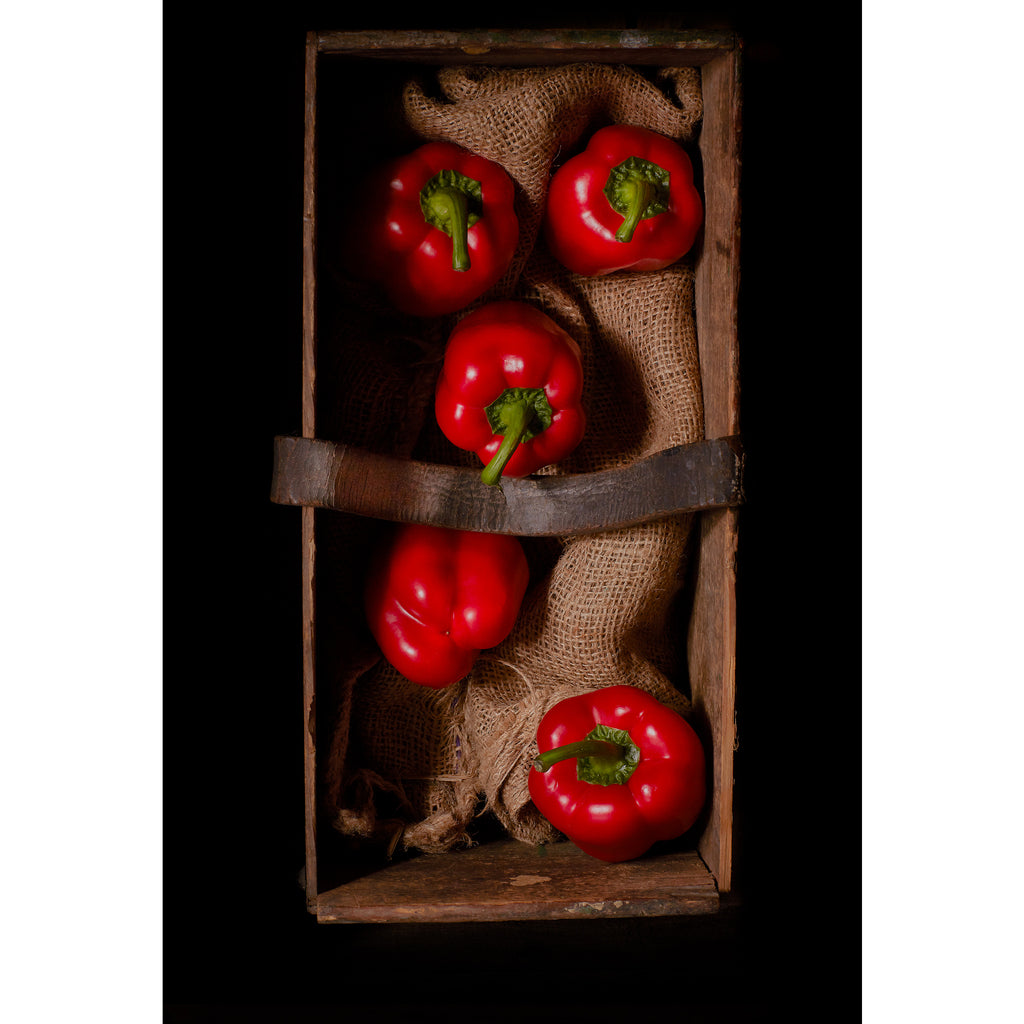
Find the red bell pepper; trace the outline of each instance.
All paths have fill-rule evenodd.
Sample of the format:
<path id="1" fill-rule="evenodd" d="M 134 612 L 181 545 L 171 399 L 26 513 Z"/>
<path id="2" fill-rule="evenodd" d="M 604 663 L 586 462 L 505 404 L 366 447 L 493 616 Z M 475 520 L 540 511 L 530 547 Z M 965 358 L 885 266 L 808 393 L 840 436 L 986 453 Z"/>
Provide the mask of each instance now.
<path id="1" fill-rule="evenodd" d="M 405 313 L 420 316 L 436 316 L 460 310 L 497 283 L 508 267 L 518 243 L 519 227 L 514 207 L 514 185 L 502 166 L 453 144 L 433 141 L 390 163 L 368 181 L 366 195 L 354 201 L 352 219 L 355 228 L 347 246 L 346 264 L 356 277 L 381 283 L 395 306 Z"/>
<path id="2" fill-rule="evenodd" d="M 610 863 L 632 859 L 644 854 L 656 841 L 676 838 L 692 827 L 706 799 L 705 758 L 700 740 L 687 720 L 646 692 L 628 685 L 615 685 L 566 699 L 553 706 L 542 718 L 537 733 L 539 753 L 527 782 L 532 799 L 540 813 L 584 852 Z"/>
<path id="3" fill-rule="evenodd" d="M 596 131 L 585 149 L 556 170 L 550 181 L 546 206 L 545 235 L 550 252 L 567 268 L 584 276 L 600 276 L 620 270 L 649 271 L 660 269 L 677 261 L 691 249 L 703 219 L 702 201 L 693 183 L 693 168 L 687 153 L 671 139 L 647 129 L 628 125 L 613 125 Z"/>
<path id="4" fill-rule="evenodd" d="M 436 419 L 442 431 L 454 445 L 475 452 L 486 465 L 481 475 L 486 484 L 499 484 L 501 476 L 520 477 L 557 462 L 574 450 L 584 435 L 586 418 L 580 404 L 583 385 L 582 356 L 577 342 L 539 310 L 522 302 L 500 301 L 482 307 L 459 321 L 449 338 L 435 396 Z"/>
<path id="5" fill-rule="evenodd" d="M 421 524 L 404 524 L 394 529 L 375 554 L 363 596 L 369 628 L 387 661 L 409 681 L 438 689 L 460 680 L 469 672 L 480 651 L 495 646 L 508 636 L 516 619 L 528 583 L 529 571 L 524 551 L 516 537 L 447 529 Z"/>

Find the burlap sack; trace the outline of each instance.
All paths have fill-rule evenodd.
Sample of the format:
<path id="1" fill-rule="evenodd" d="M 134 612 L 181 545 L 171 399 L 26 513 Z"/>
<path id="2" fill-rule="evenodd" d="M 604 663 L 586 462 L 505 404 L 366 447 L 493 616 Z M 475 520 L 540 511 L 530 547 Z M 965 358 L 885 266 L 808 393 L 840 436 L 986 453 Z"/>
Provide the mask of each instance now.
<path id="1" fill-rule="evenodd" d="M 567 696 L 620 682 L 639 686 L 685 714 L 689 701 L 672 682 L 683 669 L 683 635 L 674 613 L 681 589 L 692 516 L 682 516 L 626 529 L 569 538 L 524 538 L 532 579 L 514 631 L 501 646 L 483 654 L 466 680 L 438 692 L 407 683 L 387 663 L 356 660 L 335 679 L 333 736 L 325 760 L 325 813 L 339 832 L 433 853 L 473 842 L 473 818 L 488 810 L 511 837 L 532 843 L 559 838 L 529 801 L 527 783 L 538 721 L 551 706 Z M 626 67 L 578 64 L 548 68 L 512 69 L 465 67 L 440 70 L 434 79 L 409 81 L 402 98 L 407 122 L 421 138 L 454 142 L 502 164 L 516 183 L 521 241 L 507 275 L 473 306 L 507 296 L 540 307 L 578 341 L 583 355 L 588 433 L 573 455 L 542 473 L 579 473 L 614 467 L 702 437 L 703 419 L 694 315 L 692 257 L 659 272 L 582 279 L 553 261 L 539 236 L 548 179 L 555 164 L 582 146 L 591 132 L 607 123 L 639 123 L 685 143 L 694 139 L 701 112 L 698 72 L 689 68 L 641 73 Z M 408 320 L 389 309 L 373 291 L 339 277 L 333 284 L 344 293 L 346 343 L 335 346 L 322 371 L 342 375 L 345 395 L 320 420 L 319 434 L 371 448 L 454 465 L 479 465 L 475 455 L 453 448 L 433 422 L 431 399 L 447 335 L 460 314 L 431 321 Z M 335 516 L 321 533 L 347 614 L 357 615 L 351 592 L 372 527 Z"/>

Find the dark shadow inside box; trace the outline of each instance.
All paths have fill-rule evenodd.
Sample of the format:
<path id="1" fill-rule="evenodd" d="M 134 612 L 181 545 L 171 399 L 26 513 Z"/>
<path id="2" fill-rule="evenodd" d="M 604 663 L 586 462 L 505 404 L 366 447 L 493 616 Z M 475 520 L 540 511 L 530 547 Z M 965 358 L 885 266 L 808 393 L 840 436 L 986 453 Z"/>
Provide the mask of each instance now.
<path id="1" fill-rule="evenodd" d="M 383 453 L 409 457 L 427 419 L 427 415 L 446 337 L 453 322 L 449 317 L 426 320 L 399 314 L 388 302 L 380 285 L 357 278 L 350 267 L 360 262 L 359 247 L 369 241 L 355 236 L 350 229 L 351 219 L 365 201 L 361 180 L 391 158 L 410 151 L 423 142 L 407 126 L 401 113 L 401 90 L 418 69 L 398 62 L 326 57 L 318 62 L 316 156 L 317 362 L 317 436 Z M 454 464 L 469 462 L 454 448 L 450 454 Z"/>

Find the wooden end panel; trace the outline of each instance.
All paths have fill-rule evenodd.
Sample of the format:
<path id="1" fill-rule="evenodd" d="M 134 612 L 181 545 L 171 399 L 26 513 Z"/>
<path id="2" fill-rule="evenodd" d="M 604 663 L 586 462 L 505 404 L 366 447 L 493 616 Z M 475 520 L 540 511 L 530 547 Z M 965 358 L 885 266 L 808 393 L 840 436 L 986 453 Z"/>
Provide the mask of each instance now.
<path id="1" fill-rule="evenodd" d="M 540 847 L 505 839 L 442 855 L 424 855 L 396 862 L 320 894 L 317 913 L 320 923 L 468 922 L 692 915 L 714 913 L 720 908 L 714 879 L 695 850 L 662 853 L 619 864 L 607 864 L 586 854 L 567 842 Z"/>
<path id="2" fill-rule="evenodd" d="M 326 31 L 319 34 L 319 46 L 322 52 L 337 55 L 441 65 L 480 63 L 498 66 L 538 66 L 590 61 L 639 65 L 702 65 L 736 44 L 733 32 L 726 30 L 664 30 L 652 27 L 635 29 L 593 28 L 574 30 L 498 30 Z"/>

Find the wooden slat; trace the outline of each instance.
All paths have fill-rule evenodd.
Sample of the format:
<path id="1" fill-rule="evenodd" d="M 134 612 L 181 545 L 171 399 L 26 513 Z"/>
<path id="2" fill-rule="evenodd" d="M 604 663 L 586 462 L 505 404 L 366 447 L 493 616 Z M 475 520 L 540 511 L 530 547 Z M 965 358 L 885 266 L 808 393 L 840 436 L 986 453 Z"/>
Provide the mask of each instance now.
<path id="1" fill-rule="evenodd" d="M 302 401 L 302 428 L 304 437 L 315 437 L 316 377 L 316 267 L 317 245 L 316 226 L 317 76 L 317 41 L 315 32 L 307 34 L 305 74 L 304 186 L 303 225 L 303 336 L 302 366 L 303 378 Z"/>
<path id="2" fill-rule="evenodd" d="M 736 437 L 679 446 L 624 467 L 586 474 L 503 479 L 498 487 L 482 483 L 479 470 L 445 466 L 388 456 L 321 439 L 277 437 L 271 499 L 277 503 L 327 508 L 395 522 L 416 522 L 457 529 L 525 536 L 562 536 L 613 529 L 676 514 L 735 505 L 742 501 L 742 451 Z"/>
<path id="3" fill-rule="evenodd" d="M 707 824 L 698 841 L 698 849 L 713 872 L 723 893 L 731 890 L 732 874 L 734 751 L 737 741 L 735 717 L 735 646 L 736 640 L 735 561 L 737 543 L 736 512 L 728 510 L 720 513 L 705 513 L 700 517 L 694 597 L 687 638 L 687 655 L 694 723 L 703 736 L 710 736 L 709 800 L 706 810 Z"/>
<path id="4" fill-rule="evenodd" d="M 316 548 L 314 522 L 315 510 L 311 508 L 302 508 L 302 624 L 303 648 L 303 696 L 305 712 L 303 736 L 305 823 L 305 849 L 306 859 L 304 877 L 307 906 L 311 911 L 315 906 L 318 888 L 316 826 L 316 776 L 315 689 L 316 659 L 316 595 L 315 578 Z"/>
<path id="5" fill-rule="evenodd" d="M 703 171 L 705 222 L 702 252 L 695 271 L 695 298 L 706 437 L 714 437 L 739 434 L 738 321 L 740 240 L 740 210 L 739 187 L 740 163 L 740 110 L 738 54 L 732 52 L 705 66 L 702 71 L 704 117 L 699 142 Z"/>
<path id="6" fill-rule="evenodd" d="M 316 429 L 316 237 L 315 224 L 316 202 L 316 102 L 317 42 L 315 33 L 308 33 L 306 42 L 305 87 L 303 276 L 302 395 L 302 427 L 305 438 L 314 438 Z M 315 515 L 314 508 L 302 508 L 302 611 L 304 707 L 306 711 L 303 736 L 305 784 L 305 885 L 307 908 L 314 911 L 317 895 L 316 792 L 315 696 L 316 604 L 315 582 L 316 568 Z"/>
<path id="7" fill-rule="evenodd" d="M 462 922 L 504 920 L 542 920 L 707 914 L 718 910 L 719 898 L 712 875 L 694 850 L 656 854 L 621 864 L 607 864 L 581 852 L 569 842 L 538 847 L 510 840 L 495 840 L 471 849 L 439 855 L 425 855 L 397 862 L 320 894 L 316 915 L 321 922 Z"/>
<path id="8" fill-rule="evenodd" d="M 741 112 L 738 53 L 732 52 L 704 66 L 702 73 L 704 120 L 700 139 L 706 208 L 703 250 L 696 269 L 695 291 L 706 436 L 739 433 L 738 320 L 740 222 L 739 193 Z M 733 797 L 733 753 L 736 742 L 735 703 L 736 593 L 737 514 L 730 510 L 702 514 L 696 564 L 696 583 L 687 644 L 691 694 L 695 713 L 709 736 L 713 753 L 708 823 L 697 846 L 717 878 L 721 892 L 730 891 L 732 874 Z"/>
<path id="9" fill-rule="evenodd" d="M 594 61 L 644 65 L 703 64 L 735 45 L 735 38 L 732 32 L 712 30 L 679 31 L 587 28 L 582 29 L 425 31 L 391 32 L 384 31 L 322 32 L 319 36 L 319 46 L 322 53 L 424 63 L 453 64 L 484 61 L 493 65 L 538 65 L 583 61 Z"/>

